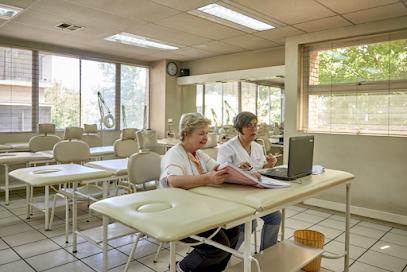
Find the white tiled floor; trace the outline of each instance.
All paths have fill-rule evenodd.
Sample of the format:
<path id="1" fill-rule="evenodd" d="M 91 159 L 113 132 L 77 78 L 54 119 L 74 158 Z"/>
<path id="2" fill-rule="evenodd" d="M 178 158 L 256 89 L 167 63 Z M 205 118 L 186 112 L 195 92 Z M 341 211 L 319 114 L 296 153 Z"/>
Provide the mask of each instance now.
<path id="1" fill-rule="evenodd" d="M 102 271 L 102 251 L 78 236 L 78 253 L 72 254 L 72 240 L 70 235 L 69 243 L 65 244 L 64 226 L 65 214 L 63 208 L 57 212 L 52 231 L 44 231 L 44 214 L 35 210 L 30 219 L 26 219 L 25 192 L 18 191 L 11 194 L 9 206 L 4 204 L 4 195 L 0 196 L 0 271 L 44 271 L 73 272 Z M 354 218 L 351 221 L 350 272 L 384 272 L 388 271 L 407 272 L 407 230 L 390 226 L 386 223 L 373 223 L 368 220 L 361 220 Z M 324 211 L 314 210 L 297 206 L 293 206 L 286 209 L 286 239 L 293 239 L 294 231 L 300 229 L 309 229 L 321 232 L 326 236 L 325 245 L 326 254 L 339 254 L 344 250 L 344 217 Z M 169 246 L 165 244 L 160 254 L 158 262 L 154 264 L 153 259 L 159 246 L 158 242 L 150 238 L 141 238 L 129 271 L 146 272 L 161 272 L 168 271 Z M 109 242 L 109 256 L 108 265 L 109 271 L 123 271 L 135 239 L 137 235 L 130 235 Z M 93 213 L 90 222 L 86 222 L 87 210 L 86 203 L 80 203 L 79 208 L 79 228 L 85 229 L 102 224 L 101 216 Z M 334 260 L 328 259 L 322 259 L 321 272 L 344 271 L 343 259 Z M 186 253 L 187 247 L 178 245 L 177 250 L 177 259 L 181 260 Z M 259 242 L 262 223 L 260 219 L 257 238 Z M 241 262 L 238 258 L 232 257 L 232 265 Z"/>

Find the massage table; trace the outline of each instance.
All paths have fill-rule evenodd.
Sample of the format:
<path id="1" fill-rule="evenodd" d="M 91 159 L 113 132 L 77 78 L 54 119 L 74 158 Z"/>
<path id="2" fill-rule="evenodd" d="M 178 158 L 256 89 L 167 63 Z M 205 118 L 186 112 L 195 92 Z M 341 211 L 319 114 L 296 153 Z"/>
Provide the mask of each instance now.
<path id="1" fill-rule="evenodd" d="M 99 158 L 105 156 L 114 155 L 114 150 L 113 146 L 103 146 L 99 147 L 95 147 L 89 148 L 90 152 L 90 158 Z M 40 151 L 36 152 L 36 154 L 45 155 L 43 156 L 48 156 L 49 158 L 53 158 L 53 150 L 48 150 L 44 151 Z"/>
<path id="2" fill-rule="evenodd" d="M 143 235 L 153 238 L 158 241 L 164 243 L 170 243 L 170 271 L 175 272 L 175 246 L 176 242 L 188 237 L 214 245 L 234 254 L 243 257 L 243 254 L 233 249 L 226 247 L 208 239 L 197 236 L 196 234 L 226 225 L 229 228 L 239 225 L 243 218 L 250 218 L 257 211 L 250 207 L 236 203 L 197 194 L 182 189 L 172 188 L 168 188 L 115 197 L 99 201 L 90 205 L 90 209 L 103 215 L 103 271 L 107 271 L 107 243 L 110 230 L 108 226 L 109 218 L 115 221 L 139 232 L 139 234 L 131 252 L 125 271 L 128 269 L 138 242 L 139 238 Z M 247 256 L 248 260 L 252 257 Z"/>
<path id="3" fill-rule="evenodd" d="M 224 183 L 220 185 L 198 187 L 189 190 L 190 192 L 244 205 L 255 209 L 257 212 L 254 218 L 258 218 L 296 204 L 322 193 L 342 186 L 346 186 L 346 215 L 345 250 L 343 254 L 336 256 L 330 256 L 322 255 L 325 250 L 306 247 L 296 242 L 289 240 L 284 240 L 284 219 L 285 215 L 283 209 L 283 218 L 282 227 L 283 233 L 282 242 L 275 245 L 254 256 L 259 261 L 262 271 L 274 271 L 278 272 L 291 271 L 297 271 L 310 262 L 320 256 L 334 259 L 344 257 L 345 261 L 345 272 L 348 271 L 349 263 L 350 207 L 350 188 L 351 182 L 354 177 L 352 174 L 346 172 L 328 169 L 324 172 L 317 175 L 310 175 L 290 182 L 292 187 L 277 189 L 261 189 L 253 187 L 234 184 Z M 249 272 L 255 267 L 247 258 L 246 254 L 243 262 L 225 271 L 232 272 L 242 271 Z M 245 252 L 250 252 L 251 238 L 251 224 L 245 224 Z M 248 218 L 253 220 L 253 216 Z"/>
<path id="4" fill-rule="evenodd" d="M 9 165 L 14 164 L 20 164 L 25 163 L 27 168 L 32 164 L 43 163 L 47 163 L 52 162 L 52 159 L 47 156 L 33 153 L 31 152 L 13 152 L 11 153 L 6 153 L 0 154 L 0 164 L 4 165 L 5 172 L 4 173 L 4 178 L 5 182 L 4 186 L 0 186 L 0 190 L 1 189 L 5 191 L 5 202 L 7 206 L 9 203 L 9 188 L 15 188 L 22 186 L 17 184 L 10 187 L 8 174 L 9 170 Z"/>
<path id="5" fill-rule="evenodd" d="M 50 186 L 68 183 L 73 183 L 73 189 L 76 190 L 79 182 L 84 183 L 103 182 L 103 197 L 106 198 L 108 191 L 108 183 L 111 179 L 111 173 L 103 170 L 91 168 L 76 164 L 60 164 L 56 165 L 51 165 L 18 169 L 9 173 L 9 175 L 27 184 L 27 218 L 30 218 L 30 207 L 32 206 L 39 209 L 45 213 L 45 230 L 49 230 L 49 190 Z M 45 187 L 45 205 L 34 203 L 32 202 L 31 191 L 31 187 Z M 73 215 L 76 219 L 76 201 L 74 201 Z M 74 231 L 76 228 L 76 221 L 74 221 Z"/>
<path id="6" fill-rule="evenodd" d="M 159 146 L 163 146 L 165 148 L 165 152 L 170 148 L 181 142 L 179 139 L 171 138 L 163 138 L 165 139 L 157 140 L 157 142 Z"/>
<path id="7" fill-rule="evenodd" d="M 28 142 L 14 142 L 10 143 L 6 143 L 3 145 L 9 146 L 9 147 L 13 152 L 16 151 L 30 151 L 29 144 Z"/>

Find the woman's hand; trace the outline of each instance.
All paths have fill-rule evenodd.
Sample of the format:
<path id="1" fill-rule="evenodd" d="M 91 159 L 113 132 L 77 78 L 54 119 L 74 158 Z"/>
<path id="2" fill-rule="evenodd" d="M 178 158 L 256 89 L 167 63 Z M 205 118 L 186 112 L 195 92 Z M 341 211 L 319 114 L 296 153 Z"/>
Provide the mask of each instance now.
<path id="1" fill-rule="evenodd" d="M 218 164 L 214 166 L 208 174 L 207 174 L 210 181 L 210 184 L 222 184 L 229 176 L 230 178 L 230 174 L 229 174 L 227 169 L 225 169 L 217 171 L 217 167 L 218 168 L 220 164 Z"/>
<path id="2" fill-rule="evenodd" d="M 265 164 L 264 164 L 263 168 L 273 168 L 277 162 L 277 158 L 275 157 L 270 153 L 266 158 L 267 163 Z"/>
<path id="3" fill-rule="evenodd" d="M 246 173 L 250 175 L 259 180 L 261 179 L 261 174 L 257 173 L 258 172 L 246 171 Z"/>
<path id="4" fill-rule="evenodd" d="M 240 163 L 236 166 L 239 168 L 244 170 L 248 170 L 251 166 L 252 165 L 248 162 L 243 162 L 241 163 Z"/>

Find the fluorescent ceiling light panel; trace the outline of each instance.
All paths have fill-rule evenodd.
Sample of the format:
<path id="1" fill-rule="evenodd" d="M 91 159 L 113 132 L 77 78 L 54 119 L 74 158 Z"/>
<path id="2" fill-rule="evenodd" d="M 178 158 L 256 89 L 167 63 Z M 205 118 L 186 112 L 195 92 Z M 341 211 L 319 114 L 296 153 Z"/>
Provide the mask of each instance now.
<path id="1" fill-rule="evenodd" d="M 229 21 L 249 28 L 258 31 L 262 31 L 270 29 L 275 28 L 274 26 L 267 24 L 240 13 L 217 4 L 211 4 L 197 9 L 198 10 L 212 15 Z"/>
<path id="2" fill-rule="evenodd" d="M 19 13 L 19 12 L 23 10 L 23 9 L 15 7 L 2 4 L 0 4 L 0 18 L 3 19 L 7 19 L 7 20 Z"/>
<path id="3" fill-rule="evenodd" d="M 173 44 L 156 40 L 151 39 L 144 37 L 123 32 L 103 39 L 110 41 L 117 42 L 140 47 L 151 48 L 162 50 L 175 50 L 180 48 L 178 45 L 176 46 Z"/>

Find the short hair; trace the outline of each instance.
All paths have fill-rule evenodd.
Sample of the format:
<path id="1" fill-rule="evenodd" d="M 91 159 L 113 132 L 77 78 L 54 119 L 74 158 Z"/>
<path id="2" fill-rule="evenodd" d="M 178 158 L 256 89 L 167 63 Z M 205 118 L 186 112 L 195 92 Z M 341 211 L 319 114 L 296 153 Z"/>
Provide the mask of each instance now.
<path id="1" fill-rule="evenodd" d="M 242 128 L 246 126 L 250 123 L 252 119 L 256 119 L 257 122 L 258 120 L 258 119 L 256 115 L 250 112 L 240 112 L 234 119 L 234 126 L 233 126 L 236 130 L 238 132 L 243 134 L 242 132 Z"/>
<path id="2" fill-rule="evenodd" d="M 210 125 L 211 121 L 207 118 L 199 113 L 195 112 L 196 113 L 186 113 L 182 115 L 180 119 L 179 130 L 180 139 L 182 142 L 185 138 L 184 132 L 188 135 L 193 134 L 194 130 L 201 127 Z"/>

